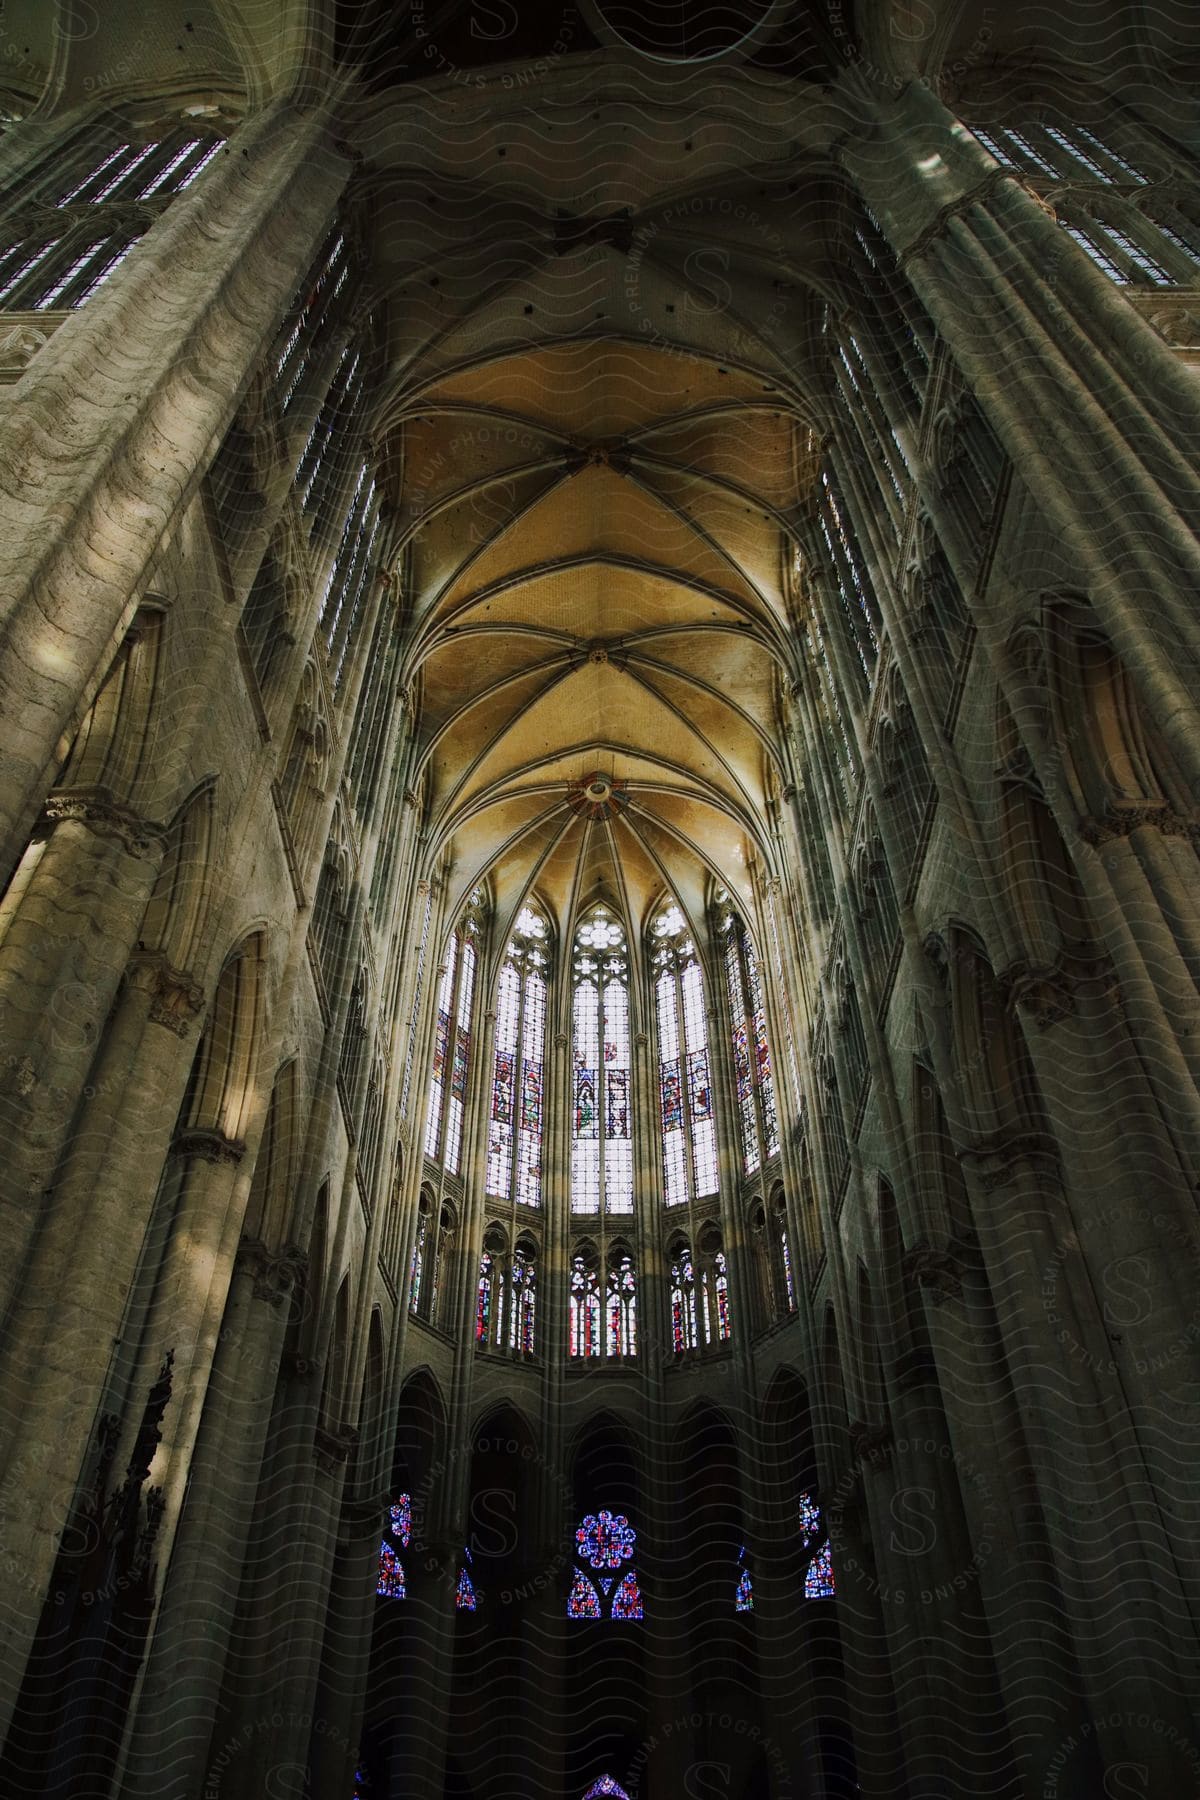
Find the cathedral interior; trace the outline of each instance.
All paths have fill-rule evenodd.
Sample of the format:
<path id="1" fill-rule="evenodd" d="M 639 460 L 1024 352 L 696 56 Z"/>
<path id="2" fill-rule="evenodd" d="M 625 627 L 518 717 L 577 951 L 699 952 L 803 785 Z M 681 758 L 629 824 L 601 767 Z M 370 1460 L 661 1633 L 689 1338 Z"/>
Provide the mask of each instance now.
<path id="1" fill-rule="evenodd" d="M 1082 1800 L 1200 1796 L 1200 1006 L 1200 186 L 1200 13 L 1172 0 L 106 0 L 5 0 L 0 16 L 0 1792 L 30 1800 Z"/>

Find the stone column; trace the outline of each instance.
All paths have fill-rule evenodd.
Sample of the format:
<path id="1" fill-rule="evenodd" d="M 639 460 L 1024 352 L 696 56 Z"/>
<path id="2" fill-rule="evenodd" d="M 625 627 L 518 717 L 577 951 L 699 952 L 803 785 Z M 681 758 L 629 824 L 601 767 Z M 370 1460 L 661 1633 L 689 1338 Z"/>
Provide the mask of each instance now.
<path id="1" fill-rule="evenodd" d="M 5 1553 L 22 1578 L 7 1584 L 0 1616 L 0 1740 L 7 1726 L 56 1556 L 57 1536 L 71 1501 L 122 1335 L 127 1306 L 159 1199 L 158 1180 L 194 1052 L 189 1016 L 198 1006 L 199 990 L 153 957 L 136 963 L 109 1021 L 90 1087 L 73 1116 L 77 1128 L 27 1271 L 22 1292 L 8 1322 L 12 1351 L 6 1365 L 4 1481 L 0 1494 L 0 1523 Z M 140 1418 L 143 1393 L 132 1410 Z"/>
<path id="2" fill-rule="evenodd" d="M 171 1554 L 170 1580 L 165 1588 L 141 1690 L 122 1791 L 130 1799 L 161 1795 L 168 1780 L 172 1794 L 201 1796 L 217 1707 L 287 1322 L 286 1302 L 300 1261 L 295 1255 L 271 1256 L 261 1244 L 243 1243 L 231 1284 L 196 1449 L 191 1463 L 188 1500 Z"/>

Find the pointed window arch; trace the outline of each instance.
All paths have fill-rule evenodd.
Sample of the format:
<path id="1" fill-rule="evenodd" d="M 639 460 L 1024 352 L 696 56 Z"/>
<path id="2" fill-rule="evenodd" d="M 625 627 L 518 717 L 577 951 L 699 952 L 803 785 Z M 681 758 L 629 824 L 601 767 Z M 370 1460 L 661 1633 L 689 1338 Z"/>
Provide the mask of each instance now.
<path id="1" fill-rule="evenodd" d="M 412 1502 L 409 1493 L 401 1493 L 390 1506 L 381 1544 L 376 1591 L 378 1596 L 390 1599 L 405 1599 L 407 1595 L 406 1579 L 400 1551 L 407 1548 L 411 1540 L 412 1524 Z"/>
<path id="2" fill-rule="evenodd" d="M 659 1064 L 660 1123 L 662 1136 L 664 1202 L 669 1206 L 683 1204 L 690 1198 L 708 1196 L 718 1192 L 718 1159 L 710 1073 L 704 980 L 697 948 L 680 908 L 672 900 L 651 920 L 651 963 L 654 985 Z"/>
<path id="3" fill-rule="evenodd" d="M 568 1303 L 569 1355 L 573 1358 L 599 1357 L 601 1349 L 601 1302 L 595 1255 L 586 1245 L 578 1249 L 572 1260 Z"/>
<path id="4" fill-rule="evenodd" d="M 514 1249 L 510 1280 L 506 1297 L 507 1318 L 498 1327 L 509 1350 L 525 1356 L 533 1355 L 535 1348 L 536 1287 L 536 1248 L 531 1240 L 522 1238 Z"/>
<path id="5" fill-rule="evenodd" d="M 573 953 L 571 1177 L 571 1208 L 576 1213 L 631 1213 L 633 1209 L 633 1159 L 630 1086 L 631 1048 L 628 958 L 625 930 L 608 907 L 594 905 L 577 926 Z"/>
<path id="6" fill-rule="evenodd" d="M 636 1273 L 631 1253 L 622 1246 L 615 1246 L 610 1253 L 605 1306 L 606 1310 L 605 1353 L 610 1358 L 630 1358 L 637 1354 L 637 1290 Z"/>
<path id="7" fill-rule="evenodd" d="M 688 1240 L 681 1238 L 674 1239 L 670 1249 L 670 1301 L 672 1350 L 677 1355 L 718 1347 L 732 1340 L 732 1319 L 727 1258 L 720 1244 L 720 1232 L 710 1224 L 702 1228 L 700 1235 L 702 1257 L 696 1257 Z"/>
<path id="8" fill-rule="evenodd" d="M 492 1317 L 493 1299 L 496 1278 L 493 1258 L 486 1249 L 481 1255 L 477 1280 L 475 1323 L 475 1335 L 477 1344 L 487 1346 Z"/>
<path id="9" fill-rule="evenodd" d="M 727 905 L 719 916 L 719 927 L 722 938 L 732 1025 L 735 1082 L 741 1132 L 744 1173 L 750 1174 L 779 1154 L 780 1145 L 772 1065 L 758 958 L 750 934 L 742 921 Z"/>
<path id="10" fill-rule="evenodd" d="M 822 1508 L 812 1492 L 805 1489 L 800 1495 L 798 1511 L 802 1549 L 806 1560 L 806 1571 L 804 1581 L 804 1598 L 809 1599 L 834 1598 L 836 1593 L 829 1536 L 826 1531 Z"/>
<path id="11" fill-rule="evenodd" d="M 486 1187 L 488 1194 L 506 1200 L 514 1193 L 519 1204 L 537 1206 L 541 1202 L 544 1050 L 547 983 L 549 975 L 548 924 L 536 907 L 522 907 L 503 962 L 497 988 L 495 1051 L 489 1131 Z"/>
<path id="12" fill-rule="evenodd" d="M 626 1516 L 602 1509 L 583 1518 L 575 1533 L 575 1566 L 567 1604 L 567 1617 L 578 1619 L 642 1620 L 645 1613 L 634 1562 L 637 1535 Z"/>
<path id="13" fill-rule="evenodd" d="M 625 1790 L 608 1774 L 602 1774 L 585 1792 L 581 1800 L 600 1800 L 601 1796 L 611 1797 L 611 1800 L 630 1800 Z"/>
<path id="14" fill-rule="evenodd" d="M 471 1025 L 483 894 L 478 888 L 472 893 L 469 906 L 448 944 L 438 992 L 433 1064 L 425 1140 L 425 1155 L 456 1175 L 460 1171 L 463 1124 L 471 1044 Z"/>
<path id="15" fill-rule="evenodd" d="M 455 1610 L 460 1611 L 477 1611 L 478 1599 L 471 1572 L 471 1554 L 469 1548 L 464 1548 L 464 1562 L 460 1567 L 457 1577 L 455 1595 Z"/>

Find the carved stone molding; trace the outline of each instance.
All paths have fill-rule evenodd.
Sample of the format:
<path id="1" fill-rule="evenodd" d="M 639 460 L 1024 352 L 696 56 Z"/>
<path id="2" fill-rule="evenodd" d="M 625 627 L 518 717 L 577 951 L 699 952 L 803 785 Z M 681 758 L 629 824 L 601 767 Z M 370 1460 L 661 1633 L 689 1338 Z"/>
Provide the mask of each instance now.
<path id="1" fill-rule="evenodd" d="M 238 1266 L 252 1273 L 252 1295 L 277 1308 L 289 1299 L 299 1276 L 308 1266 L 308 1255 L 296 1245 L 290 1244 L 274 1253 L 258 1238 L 242 1238 L 237 1255 Z"/>
<path id="2" fill-rule="evenodd" d="M 158 951 L 138 952 L 131 960 L 128 971 L 130 984 L 150 993 L 149 1020 L 165 1027 L 181 1038 L 186 1036 L 190 1025 L 203 1009 L 205 998 L 203 988 L 185 972 L 175 969 L 163 953 Z"/>
<path id="3" fill-rule="evenodd" d="M 1023 188 L 1042 207 L 1041 197 L 1035 194 L 1010 171 L 1000 167 L 990 171 L 970 189 L 940 208 L 931 221 L 899 255 L 898 261 L 907 274 L 909 262 L 925 257 L 944 234 L 953 220 L 970 211 L 976 204 L 987 200 L 995 188 L 1003 184 L 1012 184 Z"/>
<path id="4" fill-rule="evenodd" d="M 231 1140 L 218 1131 L 204 1128 L 188 1128 L 177 1133 L 171 1145 L 172 1151 L 179 1156 L 202 1160 L 215 1165 L 226 1164 L 235 1166 L 240 1163 L 245 1153 L 245 1144 L 238 1140 Z"/>
<path id="5" fill-rule="evenodd" d="M 1180 836 L 1196 841 L 1200 828 L 1180 815 L 1165 802 L 1147 802 L 1126 806 L 1108 806 L 1101 817 L 1082 815 L 1079 821 L 1080 836 L 1090 845 L 1099 846 L 1128 837 L 1132 832 L 1145 826 L 1152 826 L 1167 836 Z"/>
<path id="6" fill-rule="evenodd" d="M 1021 1006 L 1028 1010 L 1039 1029 L 1043 1030 L 1076 1012 L 1075 1000 L 1065 971 L 1060 963 L 1035 967 L 1020 962 L 998 976 L 998 983 L 1006 995 L 1010 1006 Z"/>
<path id="7" fill-rule="evenodd" d="M 166 835 L 165 827 L 146 820 L 116 801 L 102 790 L 80 790 L 73 792 L 66 791 L 50 795 L 44 805 L 41 817 L 43 830 L 66 820 L 82 823 L 98 836 L 115 838 L 121 842 L 129 853 L 140 858 L 148 857 L 161 847 Z"/>

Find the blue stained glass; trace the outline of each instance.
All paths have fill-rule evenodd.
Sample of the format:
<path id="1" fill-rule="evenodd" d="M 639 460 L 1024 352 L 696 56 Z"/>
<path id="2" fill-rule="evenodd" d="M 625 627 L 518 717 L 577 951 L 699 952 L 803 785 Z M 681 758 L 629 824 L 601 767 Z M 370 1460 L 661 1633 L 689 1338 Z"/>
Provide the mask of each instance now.
<path id="1" fill-rule="evenodd" d="M 394 1547 L 384 1540 L 381 1545 L 376 1591 L 379 1596 L 395 1599 L 406 1599 L 406 1588 L 404 1570 L 398 1554 Z"/>
<path id="2" fill-rule="evenodd" d="M 836 1590 L 832 1565 L 830 1543 L 827 1539 L 810 1561 L 804 1583 L 804 1598 L 835 1598 Z"/>
<path id="3" fill-rule="evenodd" d="M 618 1800 L 629 1800 L 629 1797 L 610 1775 L 604 1774 L 586 1790 L 581 1800 L 599 1800 L 599 1796 L 611 1796 Z"/>
<path id="4" fill-rule="evenodd" d="M 631 1570 L 625 1574 L 613 1598 L 611 1612 L 612 1619 L 633 1620 L 641 1620 L 644 1616 L 643 1604 L 635 1573 Z"/>
<path id="5" fill-rule="evenodd" d="M 804 1547 L 810 1548 L 813 1540 L 820 1534 L 822 1525 L 821 1510 L 814 1496 L 806 1490 L 801 1493 L 799 1500 L 799 1519 Z"/>
<path id="6" fill-rule="evenodd" d="M 754 1605 L 752 1579 L 748 1570 L 743 1568 L 739 1576 L 737 1584 L 735 1606 L 737 1612 L 742 1613 L 753 1611 Z"/>
<path id="7" fill-rule="evenodd" d="M 614 1515 L 605 1508 L 597 1514 L 586 1516 L 576 1533 L 578 1554 L 594 1568 L 606 1568 L 617 1569 L 634 1554 L 636 1547 L 636 1534 L 624 1515 Z"/>
<path id="8" fill-rule="evenodd" d="M 576 1570 L 572 1587 L 567 1604 L 567 1616 L 573 1618 L 601 1618 L 600 1598 L 593 1583 L 582 1570 Z"/>
<path id="9" fill-rule="evenodd" d="M 477 1597 L 469 1571 L 463 1566 L 459 1572 L 456 1585 L 455 1602 L 456 1610 L 473 1611 L 477 1610 Z"/>
<path id="10" fill-rule="evenodd" d="M 411 1497 L 406 1493 L 401 1495 L 390 1507 L 389 1511 L 391 1532 L 404 1548 L 408 1547 L 411 1538 L 412 1522 L 412 1506 Z"/>
<path id="11" fill-rule="evenodd" d="M 598 1584 L 602 1593 L 606 1596 L 610 1593 L 613 1586 L 614 1577 L 598 1577 Z"/>

